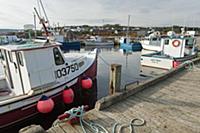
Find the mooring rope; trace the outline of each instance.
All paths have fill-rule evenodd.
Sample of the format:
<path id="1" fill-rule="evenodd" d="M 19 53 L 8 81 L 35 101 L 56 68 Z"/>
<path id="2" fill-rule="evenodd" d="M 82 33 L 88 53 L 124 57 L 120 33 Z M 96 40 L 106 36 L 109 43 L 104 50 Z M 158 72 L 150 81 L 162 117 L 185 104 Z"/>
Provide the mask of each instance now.
<path id="1" fill-rule="evenodd" d="M 112 133 L 115 133 L 117 130 L 117 126 L 119 125 L 119 128 L 118 133 L 122 132 L 122 129 L 128 127 L 129 127 L 129 129 L 130 133 L 134 133 L 135 132 L 134 127 L 137 126 L 141 126 L 145 125 L 145 120 L 137 118 L 133 119 L 132 119 L 129 124 L 124 125 L 120 125 L 119 123 L 115 123 L 112 129 Z"/>
<path id="2" fill-rule="evenodd" d="M 186 64 L 185 67 L 187 69 L 190 71 L 194 70 L 199 71 L 200 71 L 200 64 L 196 65 L 198 64 L 194 64 L 194 62 L 190 60 L 186 61 L 183 63 Z"/>
<path id="3" fill-rule="evenodd" d="M 87 133 L 86 128 L 85 130 L 84 124 L 89 127 L 89 128 L 93 130 L 94 133 L 109 133 L 108 130 L 101 125 L 93 122 L 88 122 L 83 119 L 83 118 L 85 111 L 83 104 L 82 106 L 81 106 L 77 108 L 73 108 L 68 111 L 65 112 L 65 114 L 69 114 L 69 117 L 64 119 L 65 120 L 61 120 L 57 119 L 53 124 L 54 127 L 58 125 L 60 123 L 66 121 L 72 120 L 74 118 L 79 118 L 79 122 L 81 126 L 83 133 Z M 134 133 L 134 127 L 139 126 L 143 126 L 145 123 L 146 122 L 142 119 L 134 118 L 136 119 L 132 119 L 130 123 L 126 125 L 120 125 L 119 123 L 115 123 L 113 126 L 112 131 L 112 133 L 116 133 L 117 131 L 117 126 L 119 126 L 119 128 L 118 133 L 120 133 L 121 132 L 123 128 L 129 127 L 130 129 L 130 133 Z"/>

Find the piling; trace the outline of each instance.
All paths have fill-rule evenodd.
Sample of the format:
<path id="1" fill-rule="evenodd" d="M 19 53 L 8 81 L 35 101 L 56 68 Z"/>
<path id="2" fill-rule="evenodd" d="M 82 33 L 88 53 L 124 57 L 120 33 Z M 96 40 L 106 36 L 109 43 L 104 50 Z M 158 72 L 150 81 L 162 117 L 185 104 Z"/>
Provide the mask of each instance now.
<path id="1" fill-rule="evenodd" d="M 119 64 L 111 64 L 110 70 L 110 74 L 109 89 L 109 95 L 112 95 L 116 93 L 117 92 L 123 91 L 120 89 L 121 83 L 121 70 L 122 66 Z"/>

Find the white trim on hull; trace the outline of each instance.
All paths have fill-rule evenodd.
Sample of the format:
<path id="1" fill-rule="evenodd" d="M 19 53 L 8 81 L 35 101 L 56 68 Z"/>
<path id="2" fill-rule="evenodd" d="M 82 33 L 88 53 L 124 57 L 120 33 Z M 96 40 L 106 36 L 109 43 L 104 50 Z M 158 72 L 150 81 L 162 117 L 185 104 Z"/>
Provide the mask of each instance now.
<path id="1" fill-rule="evenodd" d="M 156 51 L 161 51 L 162 50 L 161 46 L 155 46 L 146 44 L 142 44 L 143 49 L 147 50 Z"/>

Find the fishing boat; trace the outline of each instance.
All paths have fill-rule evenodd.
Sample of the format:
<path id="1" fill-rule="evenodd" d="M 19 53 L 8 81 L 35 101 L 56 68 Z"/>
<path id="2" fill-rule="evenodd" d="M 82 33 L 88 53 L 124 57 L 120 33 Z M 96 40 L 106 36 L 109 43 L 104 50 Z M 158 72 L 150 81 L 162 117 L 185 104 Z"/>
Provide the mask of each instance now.
<path id="1" fill-rule="evenodd" d="M 0 45 L 3 45 L 15 42 L 21 42 L 25 41 L 19 38 L 15 35 L 2 35 L 4 36 L 0 36 Z"/>
<path id="2" fill-rule="evenodd" d="M 147 36 L 142 40 L 139 42 L 141 43 L 143 48 L 146 50 L 157 51 L 161 51 L 162 50 L 161 45 L 161 37 L 160 32 L 156 31 L 158 32 L 149 32 L 149 35 Z"/>
<path id="3" fill-rule="evenodd" d="M 97 71 L 97 49 L 87 53 L 69 53 L 63 54 L 60 49 L 59 44 L 53 43 L 43 43 L 27 42 L 26 44 L 20 45 L 4 45 L 0 46 L 1 62 L 3 66 L 5 77 L 2 77 L 0 81 L 0 129 L 27 119 L 36 115 L 40 113 L 44 113 L 41 109 L 38 108 L 38 104 L 42 97 L 45 99 L 44 96 L 48 97 L 52 101 L 50 102 L 56 105 L 61 102 L 62 97 L 64 89 L 67 87 L 72 89 L 73 93 L 76 93 L 78 89 L 82 89 L 82 81 L 86 79 L 86 77 L 90 79 L 90 83 L 96 77 Z M 47 113 L 51 112 L 44 112 Z"/>
<path id="4" fill-rule="evenodd" d="M 0 51 L 1 63 L 3 67 L 4 75 L 1 77 L 0 82 L 0 129 L 7 128 L 7 127 L 16 125 L 26 120 L 39 114 L 47 114 L 52 112 L 55 108 L 58 105 L 62 102 L 68 105 L 75 103 L 74 98 L 77 93 L 81 91 L 80 89 L 91 89 L 93 84 L 91 83 L 95 80 L 97 73 L 97 50 L 95 49 L 92 51 L 84 53 L 62 53 L 60 47 L 60 43 L 52 42 L 48 39 L 49 37 L 49 33 L 45 24 L 45 20 L 40 17 L 35 7 L 34 9 L 45 31 L 47 40 L 44 40 L 40 42 L 30 41 L 20 45 L 16 44 L 0 45 Z"/>
<path id="5" fill-rule="evenodd" d="M 161 46 L 162 50 L 159 52 L 158 52 L 147 54 L 142 55 L 141 59 L 141 63 L 143 66 L 147 66 L 165 69 L 177 68 L 176 67 L 185 61 L 189 60 L 196 57 L 197 56 L 196 47 L 196 41 L 194 37 L 189 35 L 177 35 L 175 36 L 169 36 L 161 39 Z"/>
<path id="6" fill-rule="evenodd" d="M 114 42 L 112 41 L 103 40 L 102 37 L 98 36 L 90 36 L 90 38 L 85 40 L 85 42 L 84 40 L 85 46 L 110 46 L 114 45 Z"/>
<path id="7" fill-rule="evenodd" d="M 74 50 L 80 50 L 81 46 L 80 41 L 71 39 L 68 39 L 62 35 L 54 35 L 55 41 L 56 41 L 62 44 L 63 45 L 60 45 L 61 50 L 65 52 L 67 51 Z"/>
<path id="8" fill-rule="evenodd" d="M 142 51 L 143 47 L 142 49 L 142 46 L 140 42 L 130 42 L 130 39 L 125 37 L 122 37 L 120 40 L 120 49 L 123 49 L 125 51 L 134 51 L 132 52 L 137 51 Z"/>
<path id="9" fill-rule="evenodd" d="M 129 25 L 130 19 L 130 14 L 128 17 L 128 25 L 127 32 L 125 37 L 121 37 L 119 43 L 120 41 L 120 49 L 124 49 L 123 50 L 128 52 L 129 51 L 142 51 L 143 47 L 142 49 L 142 46 L 140 42 L 131 42 L 131 40 L 128 34 Z"/>

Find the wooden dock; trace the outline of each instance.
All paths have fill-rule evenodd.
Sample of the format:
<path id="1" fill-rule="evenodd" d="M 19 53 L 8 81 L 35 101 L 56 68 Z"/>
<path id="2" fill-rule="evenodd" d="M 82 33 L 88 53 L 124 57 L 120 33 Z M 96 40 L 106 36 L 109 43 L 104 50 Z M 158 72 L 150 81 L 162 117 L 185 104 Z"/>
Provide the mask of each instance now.
<path id="1" fill-rule="evenodd" d="M 172 70 L 167 73 L 139 84 L 140 85 L 129 86 L 124 92 L 116 93 L 115 95 L 106 97 L 97 101 L 95 109 L 92 110 L 86 113 L 84 117 L 85 120 L 100 124 L 106 128 L 110 133 L 112 132 L 112 127 L 116 122 L 124 124 L 128 123 L 134 118 L 139 118 L 145 120 L 145 125 L 141 126 L 135 127 L 134 128 L 135 133 L 200 133 L 200 68 L 195 68 L 192 70 L 187 70 L 183 64 L 178 69 Z M 80 124 L 71 125 L 67 123 L 61 123 L 47 130 L 48 133 L 81 133 L 83 132 Z M 128 133 L 130 128 L 125 128 L 123 133 Z M 86 130 L 90 133 L 93 131 L 86 127 Z M 195 62 L 200 60 L 196 59 Z"/>

